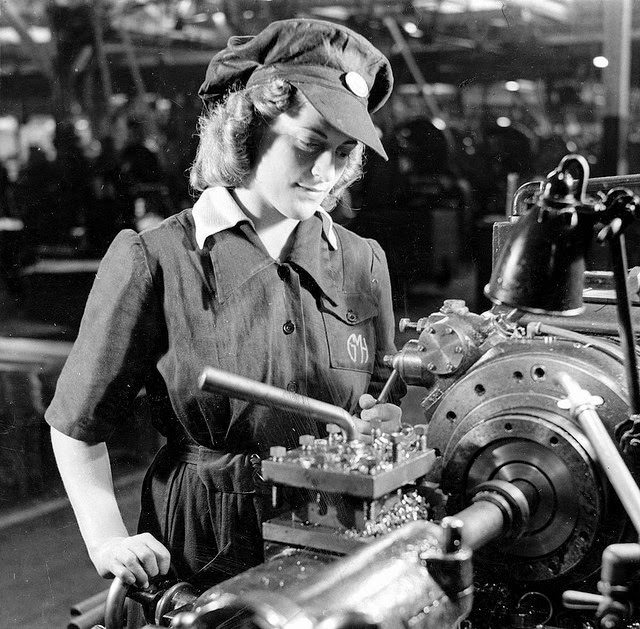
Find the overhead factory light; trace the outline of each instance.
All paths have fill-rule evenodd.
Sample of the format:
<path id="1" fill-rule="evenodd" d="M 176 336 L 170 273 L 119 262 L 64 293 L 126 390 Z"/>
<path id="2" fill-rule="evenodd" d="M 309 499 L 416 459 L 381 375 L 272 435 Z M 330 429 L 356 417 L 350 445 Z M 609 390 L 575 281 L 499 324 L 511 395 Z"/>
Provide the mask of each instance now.
<path id="1" fill-rule="evenodd" d="M 606 57 L 602 56 L 597 56 L 593 58 L 592 62 L 595 67 L 600 68 L 605 68 L 609 65 L 609 61 Z"/>

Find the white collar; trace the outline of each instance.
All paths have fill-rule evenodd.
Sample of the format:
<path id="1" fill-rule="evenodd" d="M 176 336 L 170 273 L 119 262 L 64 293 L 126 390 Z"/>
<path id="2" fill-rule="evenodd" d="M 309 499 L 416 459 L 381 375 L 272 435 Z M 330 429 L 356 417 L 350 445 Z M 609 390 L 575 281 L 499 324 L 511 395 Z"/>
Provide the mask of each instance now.
<path id="1" fill-rule="evenodd" d="M 235 201 L 227 188 L 219 186 L 215 186 L 206 189 L 195 203 L 192 210 L 195 227 L 195 234 L 197 245 L 203 249 L 207 237 L 233 227 L 243 221 L 248 221 L 255 230 L 255 226 Z M 331 249 L 337 250 L 337 238 L 333 224 L 333 220 L 327 211 L 319 205 L 316 213 L 321 217 L 323 225 L 323 232 Z"/>

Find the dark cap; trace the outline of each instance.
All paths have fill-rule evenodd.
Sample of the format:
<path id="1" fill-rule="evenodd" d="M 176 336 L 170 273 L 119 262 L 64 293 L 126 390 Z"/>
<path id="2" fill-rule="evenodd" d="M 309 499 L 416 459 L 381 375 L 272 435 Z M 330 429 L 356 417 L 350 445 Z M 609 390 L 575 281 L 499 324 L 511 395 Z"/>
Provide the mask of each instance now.
<path id="1" fill-rule="evenodd" d="M 246 88 L 267 83 L 276 78 L 281 78 L 298 88 L 314 107 L 332 126 L 370 147 L 387 160 L 387 157 L 370 114 L 380 108 L 390 96 L 394 82 L 389 60 L 364 37 L 346 27 L 326 21 L 309 19 L 289 19 L 272 23 L 255 36 L 235 36 L 230 38 L 226 48 L 215 55 L 209 64 L 199 95 L 207 103 L 217 102 L 232 88 Z"/>

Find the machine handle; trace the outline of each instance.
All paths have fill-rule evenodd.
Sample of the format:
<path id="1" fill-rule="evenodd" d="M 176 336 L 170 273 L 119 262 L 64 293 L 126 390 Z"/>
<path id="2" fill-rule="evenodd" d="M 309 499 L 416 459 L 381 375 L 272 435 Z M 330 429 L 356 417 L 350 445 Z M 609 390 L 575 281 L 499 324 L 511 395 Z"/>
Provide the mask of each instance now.
<path id="1" fill-rule="evenodd" d="M 597 610 L 604 597 L 598 594 L 571 590 L 567 590 L 563 592 L 562 598 L 563 606 L 568 609 L 579 610 Z"/>
<path id="2" fill-rule="evenodd" d="M 299 394 L 287 391 L 270 385 L 212 367 L 205 367 L 199 379 L 199 386 L 203 391 L 223 393 L 231 397 L 253 402 L 258 404 L 295 412 L 325 424 L 334 423 L 341 427 L 346 433 L 349 440 L 361 438 L 353 417 L 347 411 L 340 407 Z"/>
<path id="3" fill-rule="evenodd" d="M 120 629 L 124 626 L 125 608 L 125 600 L 130 587 L 123 582 L 119 577 L 115 577 L 109 589 L 106 600 L 105 607 L 105 629 Z"/>

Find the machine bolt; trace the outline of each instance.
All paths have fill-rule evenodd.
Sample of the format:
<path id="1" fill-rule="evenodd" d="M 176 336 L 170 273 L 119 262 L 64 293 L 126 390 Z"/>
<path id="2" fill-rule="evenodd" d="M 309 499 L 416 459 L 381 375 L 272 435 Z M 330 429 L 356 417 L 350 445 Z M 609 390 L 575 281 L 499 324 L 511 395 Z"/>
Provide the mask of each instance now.
<path id="1" fill-rule="evenodd" d="M 463 347 L 459 345 L 455 347 L 454 351 L 456 354 L 460 354 L 463 353 Z"/>
<path id="2" fill-rule="evenodd" d="M 398 325 L 399 325 L 399 330 L 400 332 L 404 332 L 408 329 L 417 329 L 417 323 L 413 322 L 408 318 L 401 318 Z"/>
<path id="3" fill-rule="evenodd" d="M 284 446 L 270 446 L 270 456 L 272 460 L 277 461 L 282 461 L 285 456 L 287 451 Z"/>
<path id="4" fill-rule="evenodd" d="M 430 371 L 435 371 L 436 367 L 435 363 L 432 362 L 427 364 L 427 369 Z"/>
<path id="5" fill-rule="evenodd" d="M 312 447 L 315 440 L 315 436 L 306 434 L 305 435 L 301 435 L 299 438 L 299 443 L 302 448 L 306 450 L 306 449 L 310 449 Z"/>

